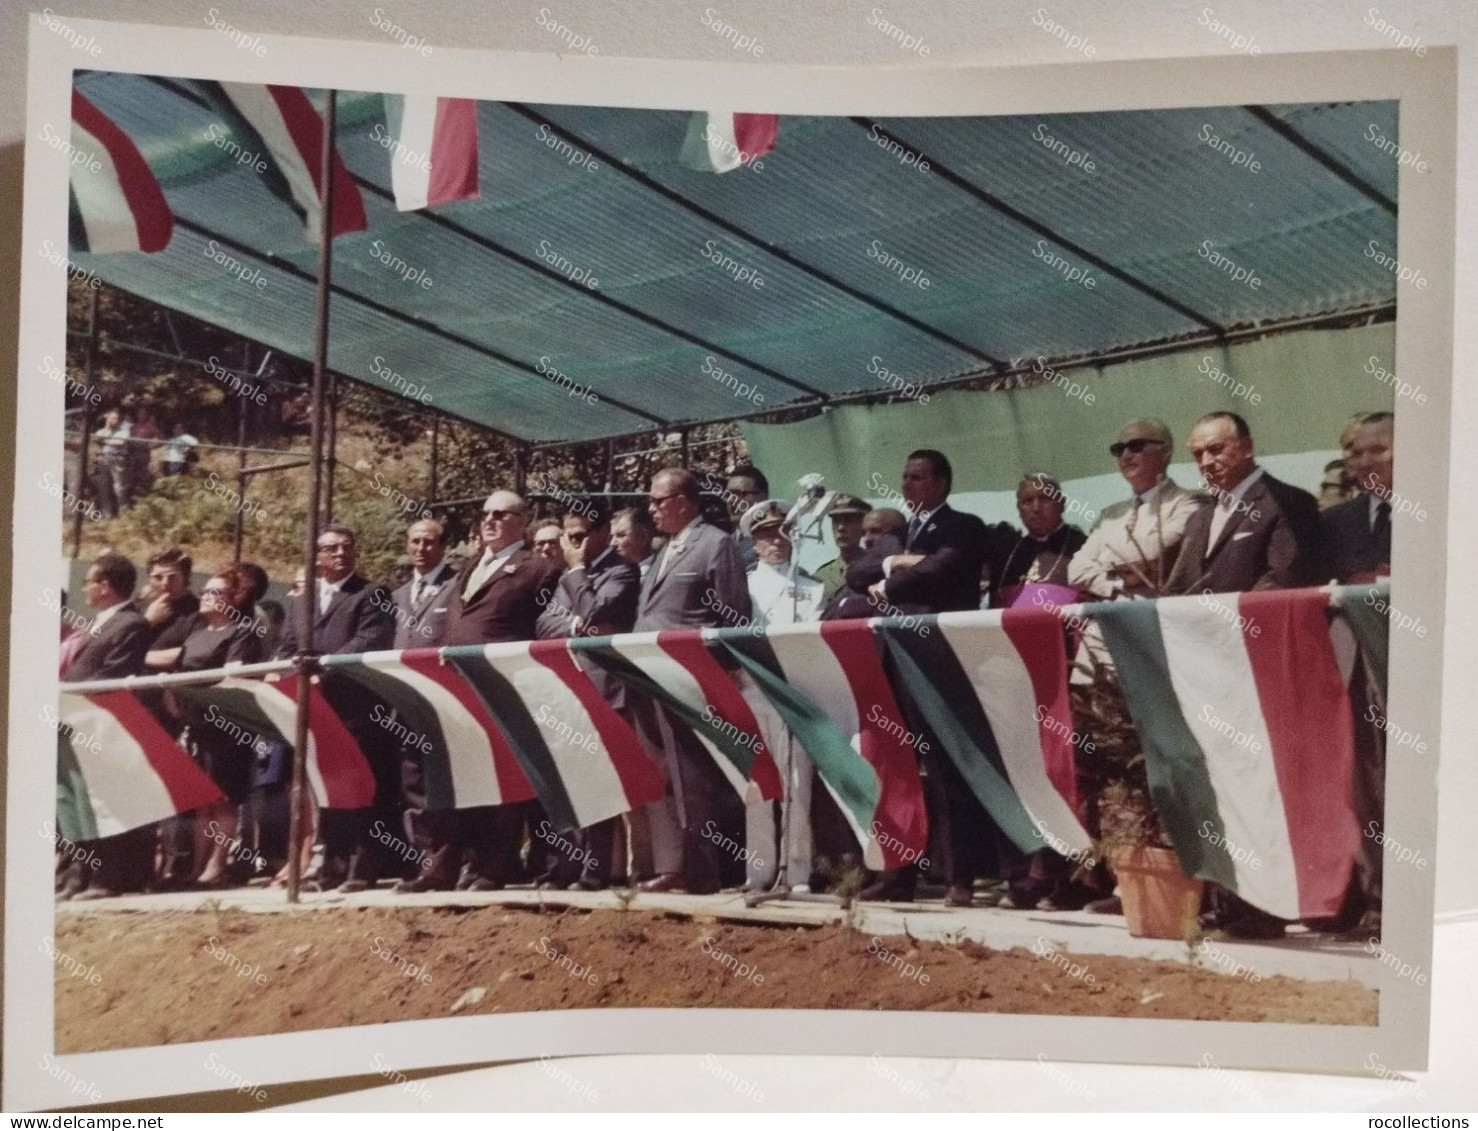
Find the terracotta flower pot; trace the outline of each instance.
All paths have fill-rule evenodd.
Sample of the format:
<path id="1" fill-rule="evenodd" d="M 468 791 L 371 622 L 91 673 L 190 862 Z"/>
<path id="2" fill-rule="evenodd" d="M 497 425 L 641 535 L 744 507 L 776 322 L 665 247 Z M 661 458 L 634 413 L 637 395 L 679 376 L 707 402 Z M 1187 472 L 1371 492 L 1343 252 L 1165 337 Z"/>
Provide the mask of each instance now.
<path id="1" fill-rule="evenodd" d="M 1187 919 L 1194 919 L 1199 909 L 1203 887 L 1203 881 L 1186 878 L 1173 849 L 1139 846 L 1117 851 L 1111 856 L 1110 865 L 1116 877 L 1130 935 L 1135 937 L 1182 939 Z"/>

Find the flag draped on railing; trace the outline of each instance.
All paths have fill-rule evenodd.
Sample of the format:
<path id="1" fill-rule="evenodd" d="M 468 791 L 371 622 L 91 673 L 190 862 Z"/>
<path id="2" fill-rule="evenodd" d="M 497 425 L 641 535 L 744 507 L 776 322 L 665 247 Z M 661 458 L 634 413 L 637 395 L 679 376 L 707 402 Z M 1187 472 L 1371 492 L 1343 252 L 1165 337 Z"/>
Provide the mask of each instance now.
<path id="1" fill-rule="evenodd" d="M 398 745 L 420 750 L 430 809 L 453 809 L 537 799 L 560 830 L 593 824 L 664 796 L 663 771 L 626 716 L 609 705 L 590 673 L 621 680 L 630 695 L 649 697 L 699 739 L 740 791 L 773 799 L 784 792 L 772 750 L 776 741 L 795 741 L 807 754 L 875 868 L 895 868 L 918 860 L 927 850 L 928 828 L 920 777 L 920 755 L 945 757 L 1017 847 L 1073 854 L 1093 849 L 1080 817 L 1074 760 L 1094 757 L 1091 727 L 1076 725 L 1069 709 L 1062 615 L 1098 622 L 1143 746 L 1152 799 L 1187 874 L 1214 881 L 1286 919 L 1332 914 L 1341 900 L 1360 840 L 1352 793 L 1354 753 L 1351 699 L 1330 639 L 1333 616 L 1350 620 L 1370 670 L 1384 672 L 1386 639 L 1373 589 L 1345 588 L 1336 594 L 1305 590 L 1099 603 L 1060 610 L 1014 610 L 750 629 L 690 631 L 323 657 L 326 695 L 315 682 L 310 710 L 309 777 L 320 805 L 351 809 L 371 804 L 375 783 L 357 736 L 383 728 Z M 114 685 L 68 685 L 60 716 L 105 743 L 105 759 L 64 742 L 59 777 L 72 828 L 100 836 L 213 802 L 219 794 L 131 695 L 152 681 L 141 677 L 120 694 Z M 296 677 L 269 683 L 232 676 L 211 684 L 170 687 L 210 724 L 292 745 Z"/>

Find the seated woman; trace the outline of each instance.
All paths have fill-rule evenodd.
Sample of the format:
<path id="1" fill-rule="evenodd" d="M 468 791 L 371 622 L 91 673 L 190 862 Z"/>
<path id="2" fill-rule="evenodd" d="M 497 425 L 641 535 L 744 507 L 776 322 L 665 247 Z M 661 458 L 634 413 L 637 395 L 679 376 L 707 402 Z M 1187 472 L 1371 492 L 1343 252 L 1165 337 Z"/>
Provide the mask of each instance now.
<path id="1" fill-rule="evenodd" d="M 228 800 L 197 814 L 195 825 L 196 859 L 205 861 L 196 882 L 209 887 L 223 886 L 227 877 L 227 854 L 237 834 L 240 810 L 250 794 L 255 767 L 255 744 L 243 745 L 212 723 L 204 712 L 188 707 L 183 713 L 190 732 L 190 742 L 197 757 Z M 259 662 L 264 654 L 260 625 L 251 606 L 252 577 L 235 565 L 218 569 L 202 590 L 199 614 L 192 630 L 185 639 L 174 662 L 174 670 L 187 672 L 217 669 L 229 664 Z"/>

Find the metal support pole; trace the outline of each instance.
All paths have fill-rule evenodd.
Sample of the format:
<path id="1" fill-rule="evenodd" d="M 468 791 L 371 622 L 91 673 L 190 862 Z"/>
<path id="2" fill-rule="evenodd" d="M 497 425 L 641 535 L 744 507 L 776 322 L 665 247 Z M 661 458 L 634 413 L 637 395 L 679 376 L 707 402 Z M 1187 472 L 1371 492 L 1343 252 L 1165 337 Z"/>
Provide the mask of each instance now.
<path id="1" fill-rule="evenodd" d="M 248 421 L 247 415 L 248 399 L 243 396 L 238 396 L 238 446 L 237 495 L 240 500 L 245 500 L 248 479 L 247 470 L 247 454 L 245 450 Z M 233 525 L 233 562 L 239 563 L 242 559 L 245 506 L 238 506 Z M 243 343 L 243 370 L 249 370 L 250 343 Z"/>
<path id="2" fill-rule="evenodd" d="M 324 522 L 332 521 L 337 460 L 338 388 L 338 379 L 336 374 L 329 372 L 327 384 L 328 388 L 329 410 L 327 425 L 327 475 L 324 494 Z"/>
<path id="3" fill-rule="evenodd" d="M 436 501 L 438 490 L 440 418 L 433 416 L 431 430 L 431 446 L 429 470 L 428 499 L 428 505 Z"/>
<path id="4" fill-rule="evenodd" d="M 95 392 L 93 381 L 98 334 L 97 323 L 99 288 L 93 287 L 90 292 L 87 341 L 85 346 L 84 377 L 86 392 L 81 423 L 81 433 L 78 469 L 77 498 L 84 498 L 88 485 L 91 437 L 93 421 L 93 397 Z M 72 557 L 77 558 L 80 554 L 84 513 L 84 508 L 76 507 L 73 514 L 72 533 Z M 65 369 L 65 355 L 62 363 Z"/>
<path id="5" fill-rule="evenodd" d="M 526 489 L 526 485 L 529 468 L 530 452 L 529 444 L 519 443 L 515 450 L 515 493 L 522 496 Z"/>
<path id="6" fill-rule="evenodd" d="M 332 260 L 333 162 L 336 115 L 336 90 L 326 91 L 320 154 L 319 188 L 320 201 L 319 254 L 315 320 L 315 350 L 312 383 L 312 422 L 310 440 L 309 494 L 304 547 L 305 585 L 299 602 L 296 715 L 292 785 L 290 794 L 288 879 L 287 896 L 289 903 L 298 903 L 301 867 L 302 803 L 305 796 L 311 678 L 319 668 L 312 632 L 317 618 L 316 563 L 320 505 L 322 496 L 330 284 Z"/>

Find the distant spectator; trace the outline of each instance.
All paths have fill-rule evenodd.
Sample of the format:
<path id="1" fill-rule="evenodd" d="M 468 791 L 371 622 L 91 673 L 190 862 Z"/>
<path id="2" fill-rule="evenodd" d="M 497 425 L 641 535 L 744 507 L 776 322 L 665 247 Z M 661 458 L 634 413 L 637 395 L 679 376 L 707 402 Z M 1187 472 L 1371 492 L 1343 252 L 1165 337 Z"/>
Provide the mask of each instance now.
<path id="1" fill-rule="evenodd" d="M 117 409 L 106 412 L 103 425 L 92 434 L 97 446 L 92 469 L 92 484 L 98 506 L 107 518 L 116 517 L 122 507 L 127 505 L 128 491 L 128 440 L 132 432 L 132 423 L 124 419 L 122 413 Z"/>
<path id="2" fill-rule="evenodd" d="M 539 523 L 534 530 L 531 541 L 533 552 L 555 566 L 562 571 L 565 566 L 565 558 L 561 543 L 562 529 L 558 522 L 550 520 Z"/>
<path id="3" fill-rule="evenodd" d="M 165 443 L 162 452 L 161 471 L 164 476 L 176 476 L 188 474 L 190 466 L 198 462 L 199 456 L 198 449 L 200 442 L 197 438 L 180 428 L 176 428 Z"/>

